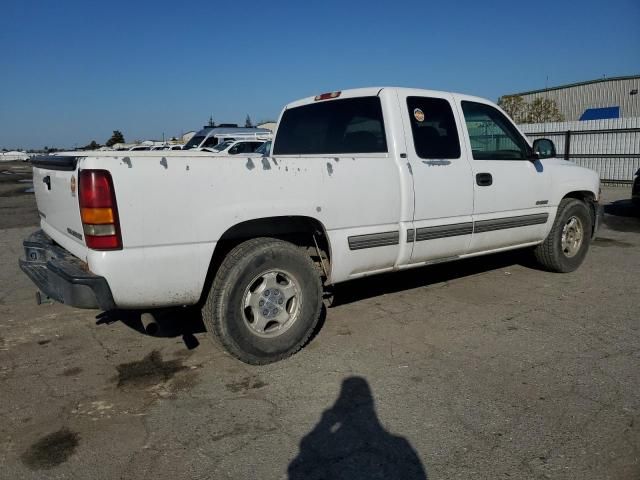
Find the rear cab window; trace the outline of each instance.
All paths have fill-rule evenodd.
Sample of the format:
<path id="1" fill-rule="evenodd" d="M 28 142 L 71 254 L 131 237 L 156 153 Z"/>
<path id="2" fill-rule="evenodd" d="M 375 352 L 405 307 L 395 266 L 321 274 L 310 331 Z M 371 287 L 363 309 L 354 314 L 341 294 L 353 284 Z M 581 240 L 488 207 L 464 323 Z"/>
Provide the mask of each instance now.
<path id="1" fill-rule="evenodd" d="M 273 155 L 301 155 L 324 154 L 328 155 L 349 154 L 388 153 L 381 103 L 378 96 L 370 96 L 326 101 L 295 107 L 285 111 L 280 122 L 273 149 Z"/>
<path id="2" fill-rule="evenodd" d="M 460 158 L 461 151 L 456 122 L 450 102 L 445 99 L 438 98 L 410 96 L 406 99 L 415 150 L 418 157 L 425 159 L 455 159 Z"/>

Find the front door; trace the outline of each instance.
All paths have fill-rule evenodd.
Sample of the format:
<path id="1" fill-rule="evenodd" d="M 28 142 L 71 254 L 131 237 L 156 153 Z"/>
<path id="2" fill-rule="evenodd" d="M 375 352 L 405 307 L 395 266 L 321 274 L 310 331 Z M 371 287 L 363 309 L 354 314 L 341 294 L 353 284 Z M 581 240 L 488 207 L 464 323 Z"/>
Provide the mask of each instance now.
<path id="1" fill-rule="evenodd" d="M 407 159 L 412 173 L 415 197 L 414 216 L 414 228 L 410 230 L 407 241 L 413 243 L 410 264 L 454 257 L 466 253 L 472 234 L 473 190 L 470 164 L 466 150 L 461 148 L 462 125 L 456 121 L 453 105 L 453 99 L 450 95 L 435 93 L 425 96 L 424 91 L 417 91 L 414 96 L 411 91 L 404 91 L 399 97 L 406 139 Z"/>
<path id="2" fill-rule="evenodd" d="M 536 242 L 543 238 L 549 215 L 550 175 L 540 160 L 532 160 L 532 152 L 526 140 L 504 114 L 491 105 L 462 98 L 460 109 L 466 123 L 465 136 L 465 147 L 471 160 L 474 190 L 474 233 L 468 253 L 484 251 Z"/>

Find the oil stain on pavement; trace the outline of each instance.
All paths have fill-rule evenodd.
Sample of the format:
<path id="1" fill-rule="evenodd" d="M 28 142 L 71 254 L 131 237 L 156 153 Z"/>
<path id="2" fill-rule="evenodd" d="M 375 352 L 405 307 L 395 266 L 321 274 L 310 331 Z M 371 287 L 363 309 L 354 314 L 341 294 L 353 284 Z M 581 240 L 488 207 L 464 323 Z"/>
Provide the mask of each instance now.
<path id="1" fill-rule="evenodd" d="M 116 378 L 118 388 L 125 388 L 130 386 L 137 387 L 146 387 L 161 382 L 166 382 L 172 378 L 175 374 L 189 368 L 182 364 L 182 359 L 171 360 L 163 361 L 161 353 L 157 350 L 153 350 L 152 352 L 141 360 L 128 363 L 124 363 L 117 366 L 118 375 Z"/>
<path id="2" fill-rule="evenodd" d="M 71 431 L 65 428 L 59 430 L 43 437 L 28 448 L 21 457 L 23 463 L 33 470 L 44 470 L 53 468 L 67 461 L 74 452 L 78 445 L 80 437 L 77 433 Z"/>
<path id="3" fill-rule="evenodd" d="M 230 383 L 225 385 L 228 391 L 235 393 L 261 388 L 267 386 L 267 384 L 255 377 L 250 376 L 243 379 L 237 382 Z"/>

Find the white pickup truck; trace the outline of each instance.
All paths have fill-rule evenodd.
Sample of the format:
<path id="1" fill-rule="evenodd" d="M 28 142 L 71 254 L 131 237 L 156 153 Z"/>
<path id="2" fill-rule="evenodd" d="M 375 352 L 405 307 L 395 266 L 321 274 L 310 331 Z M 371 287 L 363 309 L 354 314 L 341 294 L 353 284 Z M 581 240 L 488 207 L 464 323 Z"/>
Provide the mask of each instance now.
<path id="1" fill-rule="evenodd" d="M 281 360 L 301 348 L 314 330 L 321 311 L 324 287 L 360 277 L 530 246 L 541 265 L 552 272 L 573 272 L 584 259 L 603 212 L 599 204 L 599 180 L 596 173 L 555 157 L 553 143 L 543 138 L 532 145 L 507 116 L 491 102 L 471 96 L 428 90 L 384 87 L 356 89 L 313 96 L 287 105 L 281 114 L 270 157 L 211 157 L 205 152 L 79 152 L 33 159 L 35 191 L 42 228 L 25 240 L 25 258 L 19 261 L 23 270 L 47 296 L 71 306 L 107 310 L 199 305 L 209 333 L 238 359 L 255 365 Z"/>

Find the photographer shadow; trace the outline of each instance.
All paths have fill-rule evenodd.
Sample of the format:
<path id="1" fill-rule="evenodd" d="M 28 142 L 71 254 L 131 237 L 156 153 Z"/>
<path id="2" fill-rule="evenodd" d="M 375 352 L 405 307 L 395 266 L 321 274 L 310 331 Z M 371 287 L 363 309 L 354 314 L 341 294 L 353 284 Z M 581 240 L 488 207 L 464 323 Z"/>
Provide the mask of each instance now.
<path id="1" fill-rule="evenodd" d="M 343 381 L 340 394 L 334 405 L 323 413 L 320 421 L 312 431 L 301 440 L 299 454 L 288 466 L 288 480 L 351 479 L 349 480 L 380 479 L 427 480 L 427 474 L 416 452 L 405 438 L 393 435 L 384 429 L 377 417 L 370 388 L 366 380 L 361 377 L 349 377 Z"/>

